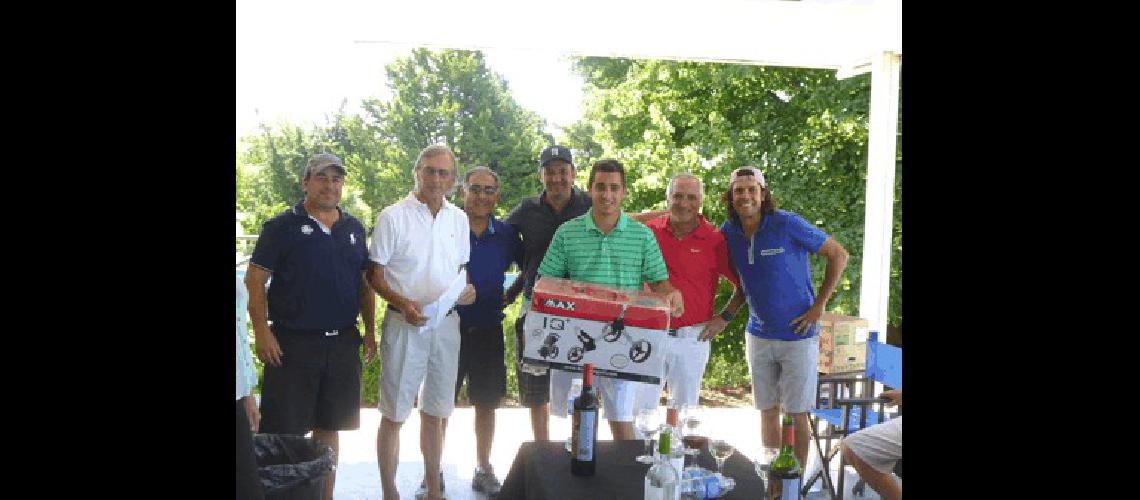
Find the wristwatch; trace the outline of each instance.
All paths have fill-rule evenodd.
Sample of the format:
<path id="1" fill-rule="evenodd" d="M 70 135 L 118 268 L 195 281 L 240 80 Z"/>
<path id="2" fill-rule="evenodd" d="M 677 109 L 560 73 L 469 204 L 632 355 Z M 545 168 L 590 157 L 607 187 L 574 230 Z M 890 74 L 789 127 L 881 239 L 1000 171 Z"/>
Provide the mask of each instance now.
<path id="1" fill-rule="evenodd" d="M 731 322 L 732 321 L 734 316 L 735 316 L 735 312 L 730 312 L 726 310 L 720 314 L 721 319 L 722 319 L 727 322 Z"/>

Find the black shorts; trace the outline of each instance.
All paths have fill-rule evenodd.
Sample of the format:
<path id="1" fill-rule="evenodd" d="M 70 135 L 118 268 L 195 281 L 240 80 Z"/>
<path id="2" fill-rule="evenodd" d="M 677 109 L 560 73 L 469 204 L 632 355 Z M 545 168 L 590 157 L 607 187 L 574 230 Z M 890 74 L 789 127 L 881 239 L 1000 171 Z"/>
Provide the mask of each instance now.
<path id="1" fill-rule="evenodd" d="M 339 329 L 337 335 L 328 336 L 322 331 L 294 331 L 274 327 L 273 331 L 283 353 L 281 366 L 276 367 L 266 364 L 263 373 L 260 432 L 284 434 L 304 434 L 314 429 L 327 431 L 354 430 L 359 428 L 361 397 L 361 377 L 362 369 L 359 353 L 362 339 L 355 326 Z"/>
<path id="2" fill-rule="evenodd" d="M 516 361 L 515 366 L 519 389 L 519 396 L 520 404 L 529 408 L 540 406 L 549 402 L 550 379 L 549 370 L 543 375 L 533 375 L 522 370 L 520 363 Z M 516 360 L 522 360 L 523 344 L 523 326 L 525 319 L 525 314 L 520 314 L 515 323 L 516 345 Z"/>
<path id="3" fill-rule="evenodd" d="M 473 404 L 478 406 L 497 408 L 506 392 L 506 380 L 504 360 L 504 345 L 502 325 L 470 326 L 460 319 L 461 344 L 455 388 L 456 399 L 466 378 L 468 386 L 468 397 Z"/>

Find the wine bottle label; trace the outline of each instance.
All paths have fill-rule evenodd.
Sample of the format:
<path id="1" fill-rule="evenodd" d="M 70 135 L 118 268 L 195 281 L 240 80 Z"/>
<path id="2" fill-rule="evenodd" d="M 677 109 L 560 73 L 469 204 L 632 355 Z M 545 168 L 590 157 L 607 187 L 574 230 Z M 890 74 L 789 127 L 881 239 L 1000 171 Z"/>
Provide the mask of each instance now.
<path id="1" fill-rule="evenodd" d="M 578 460 L 593 460 L 594 428 L 596 424 L 596 411 L 592 410 L 578 411 L 577 420 L 578 424 L 574 430 L 574 450 L 573 455 Z"/>
<path id="2" fill-rule="evenodd" d="M 781 487 L 780 497 L 775 497 L 781 500 L 798 500 L 799 497 L 798 493 L 800 489 L 800 478 L 781 479 L 779 482 Z"/>

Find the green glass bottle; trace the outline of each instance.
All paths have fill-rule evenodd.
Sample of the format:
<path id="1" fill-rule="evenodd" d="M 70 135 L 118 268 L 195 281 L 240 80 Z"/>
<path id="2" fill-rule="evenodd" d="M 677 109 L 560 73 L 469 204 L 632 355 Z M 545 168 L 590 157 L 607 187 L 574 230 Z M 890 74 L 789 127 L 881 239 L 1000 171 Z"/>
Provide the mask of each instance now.
<path id="1" fill-rule="evenodd" d="M 768 483 L 767 500 L 798 500 L 802 481 L 802 473 L 800 465 L 794 454 L 794 426 L 792 416 L 785 415 L 783 421 L 783 444 L 778 455 L 770 464 L 768 474 L 769 479 Z"/>

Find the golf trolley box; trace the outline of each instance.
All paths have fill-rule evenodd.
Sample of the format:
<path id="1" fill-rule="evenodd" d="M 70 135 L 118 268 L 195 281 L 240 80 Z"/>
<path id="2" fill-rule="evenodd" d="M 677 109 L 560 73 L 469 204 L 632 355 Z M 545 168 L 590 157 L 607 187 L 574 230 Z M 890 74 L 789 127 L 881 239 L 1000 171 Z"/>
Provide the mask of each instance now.
<path id="1" fill-rule="evenodd" d="M 604 286 L 542 276 L 535 286 L 530 307 L 524 323 L 525 345 L 523 355 L 524 363 L 580 373 L 585 363 L 593 363 L 593 375 L 655 384 L 659 382 L 663 367 L 661 347 L 669 329 L 669 308 L 663 299 L 649 292 L 637 291 L 623 291 Z"/>

